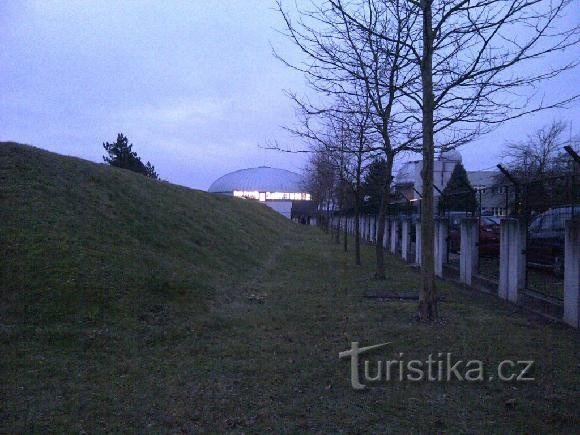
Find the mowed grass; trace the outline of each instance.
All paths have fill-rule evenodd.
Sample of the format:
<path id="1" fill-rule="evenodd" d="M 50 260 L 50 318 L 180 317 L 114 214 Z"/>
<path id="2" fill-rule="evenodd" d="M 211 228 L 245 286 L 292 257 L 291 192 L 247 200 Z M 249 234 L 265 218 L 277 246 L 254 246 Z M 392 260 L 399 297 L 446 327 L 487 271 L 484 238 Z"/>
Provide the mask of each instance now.
<path id="1" fill-rule="evenodd" d="M 312 230 L 291 234 L 273 267 L 268 267 L 256 281 L 216 313 L 222 329 L 210 329 L 204 334 L 207 346 L 197 357 L 198 365 L 208 368 L 200 383 L 195 382 L 197 393 L 180 402 L 195 404 L 182 410 L 196 422 L 195 428 L 239 431 L 378 432 L 570 432 L 578 427 L 578 334 L 569 328 L 529 316 L 514 306 L 487 295 L 457 289 L 439 281 L 439 288 L 444 301 L 440 303 L 441 322 L 430 324 L 416 322 L 416 301 L 377 302 L 363 297 L 368 292 L 409 292 L 417 289 L 420 281 L 417 273 L 397 258 L 387 257 L 388 279 L 383 282 L 372 280 L 373 248 L 364 247 L 362 267 L 353 266 L 352 255 L 345 254 L 326 234 Z M 399 359 L 401 351 L 407 359 L 426 360 L 430 353 L 436 358 L 439 352 L 452 352 L 456 359 L 476 359 L 485 362 L 486 375 L 494 375 L 498 363 L 505 359 L 536 361 L 533 375 L 537 381 L 526 383 L 490 381 L 471 383 L 379 382 L 362 391 L 354 391 L 350 385 L 350 362 L 338 359 L 338 353 L 350 348 L 352 341 L 359 341 L 361 346 L 389 342 L 393 344 L 370 355 L 371 361 Z M 262 295 L 261 303 L 254 303 L 252 295 Z"/>
<path id="2" fill-rule="evenodd" d="M 2 388 L 0 431 L 175 432 L 343 432 L 573 432 L 578 427 L 579 335 L 569 328 L 537 319 L 491 296 L 457 289 L 439 281 L 441 322 L 430 324 L 415 321 L 416 301 L 379 302 L 364 298 L 366 291 L 406 292 L 418 289 L 419 275 L 396 258 L 387 257 L 388 280 L 372 281 L 373 248 L 363 248 L 363 267 L 354 266 L 351 256 L 318 229 L 289 224 L 263 208 L 143 179 L 121 171 L 40 153 L 60 168 L 55 175 L 67 178 L 80 166 L 85 172 L 100 171 L 97 180 L 127 180 L 132 186 L 123 205 L 140 192 L 144 203 L 162 200 L 157 196 L 176 195 L 157 213 L 144 206 L 134 215 L 101 215 L 93 221 L 84 219 L 88 192 L 78 196 L 79 205 L 70 204 L 69 192 L 55 182 L 48 196 L 21 180 L 29 166 L 38 179 L 49 178 L 44 170 L 33 171 L 40 163 L 12 157 L 10 166 L 1 150 L 2 204 L 8 199 L 23 210 L 1 220 L 3 258 L 2 267 Z M 364 346 L 391 341 L 390 345 L 369 355 L 375 361 L 404 357 L 425 360 L 430 353 L 451 352 L 459 359 L 480 359 L 491 372 L 503 359 L 535 360 L 534 382 L 378 382 L 363 392 L 351 389 L 349 361 L 338 359 L 338 353 L 349 348 L 353 340 Z M 36 192 L 43 213 L 12 194 L 10 189 Z M 96 184 L 104 197 L 95 197 L 93 209 L 100 209 L 112 185 L 105 181 Z M 107 224 L 112 218 L 128 233 L 141 228 L 138 237 L 123 236 Z M 179 225 L 184 214 L 204 230 Z M 155 223 L 166 213 L 174 216 L 166 226 Z M 200 251 L 211 240 L 216 242 L 203 259 Z M 113 198 L 111 205 L 117 214 L 127 213 Z M 61 208 L 47 199 L 63 195 Z M 71 238 L 65 248 L 57 241 L 64 236 Z M 33 219 L 34 226 L 21 225 L 24 219 Z M 125 237 L 133 243 L 117 243 L 117 237 Z M 41 222 L 52 215 L 50 226 Z M 82 188 L 93 192 L 95 184 Z M 84 182 L 70 189 L 81 189 Z"/>
<path id="3" fill-rule="evenodd" d="M 210 304 L 215 298 L 216 290 L 239 280 L 261 266 L 281 237 L 280 231 L 291 224 L 269 209 L 247 201 L 221 197 L 149 179 L 137 174 L 12 143 L 0 143 L 0 318 L 2 394 L 0 425 L 5 430 L 50 427 L 79 429 L 72 424 L 89 418 L 95 426 L 108 421 L 121 423 L 113 416 L 118 413 L 144 418 L 145 405 L 165 391 L 165 386 L 156 382 L 158 374 L 168 367 L 158 362 L 183 340 L 189 341 L 193 330 L 210 318 Z M 192 340 L 192 352 L 198 344 Z"/>

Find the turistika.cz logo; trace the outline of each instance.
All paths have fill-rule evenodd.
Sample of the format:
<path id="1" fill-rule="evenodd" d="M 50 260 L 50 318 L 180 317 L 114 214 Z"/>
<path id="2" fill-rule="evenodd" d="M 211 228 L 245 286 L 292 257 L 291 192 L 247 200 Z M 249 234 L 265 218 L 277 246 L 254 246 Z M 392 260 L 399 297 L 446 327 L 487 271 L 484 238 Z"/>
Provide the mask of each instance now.
<path id="1" fill-rule="evenodd" d="M 351 384 L 353 389 L 360 390 L 365 389 L 368 383 L 402 381 L 419 382 L 425 381 L 434 382 L 449 382 L 453 381 L 468 382 L 480 382 L 498 380 L 505 382 L 527 382 L 536 380 L 532 375 L 534 360 L 506 360 L 499 362 L 493 373 L 487 376 L 484 363 L 480 360 L 464 360 L 454 358 L 451 352 L 439 352 L 435 354 L 429 354 L 425 360 L 414 359 L 406 360 L 403 352 L 399 353 L 396 359 L 381 361 L 361 360 L 360 355 L 375 349 L 381 348 L 392 343 L 384 343 L 360 348 L 358 342 L 351 342 L 351 349 L 339 353 L 339 359 L 350 358 L 351 372 Z M 363 375 L 361 380 L 361 362 Z"/>

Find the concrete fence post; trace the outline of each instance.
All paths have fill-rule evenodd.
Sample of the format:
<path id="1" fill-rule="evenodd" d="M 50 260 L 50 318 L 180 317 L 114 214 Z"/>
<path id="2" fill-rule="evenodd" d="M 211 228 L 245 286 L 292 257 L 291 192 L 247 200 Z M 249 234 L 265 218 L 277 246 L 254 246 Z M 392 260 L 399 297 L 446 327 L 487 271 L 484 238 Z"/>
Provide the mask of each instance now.
<path id="1" fill-rule="evenodd" d="M 479 256 L 478 248 L 479 236 L 479 222 L 477 218 L 469 217 L 462 219 L 460 225 L 460 281 L 468 285 L 472 285 L 472 277 L 477 272 Z"/>
<path id="2" fill-rule="evenodd" d="M 564 282 L 564 321 L 575 328 L 580 328 L 580 218 L 575 218 L 565 222 Z"/>
<path id="3" fill-rule="evenodd" d="M 398 223 L 396 219 L 397 218 L 392 218 L 391 222 L 390 223 L 390 251 L 392 254 L 396 254 L 398 241 L 397 228 Z"/>
<path id="4" fill-rule="evenodd" d="M 388 217 L 386 217 L 384 227 L 384 231 L 382 243 L 384 249 L 387 249 L 388 245 L 389 237 L 388 227 L 389 229 L 389 221 Z"/>
<path id="5" fill-rule="evenodd" d="M 409 219 L 405 218 L 402 222 L 401 248 L 401 256 L 405 261 L 409 261 L 408 260 L 410 254 L 411 244 L 411 239 L 410 235 L 411 223 Z"/>
<path id="6" fill-rule="evenodd" d="M 506 299 L 514 303 L 518 303 L 518 294 L 519 290 L 523 289 L 525 282 L 526 258 L 525 252 L 526 244 L 526 227 L 520 220 L 512 218 L 506 218 L 501 220 L 500 233 L 500 273 L 498 290 L 498 294 L 500 298 Z"/>
<path id="7" fill-rule="evenodd" d="M 368 242 L 370 238 L 370 223 L 371 217 L 367 215 L 366 217 L 365 224 L 365 241 Z"/>
<path id="8" fill-rule="evenodd" d="M 365 216 L 365 221 L 364 236 L 365 242 L 368 242 L 369 238 L 369 232 L 370 216 Z"/>
<path id="9" fill-rule="evenodd" d="M 367 219 L 366 215 L 364 215 L 361 224 L 361 238 L 363 242 L 366 240 Z"/>
<path id="10" fill-rule="evenodd" d="M 420 268 L 421 264 L 422 249 L 421 240 L 421 225 L 420 220 L 417 220 L 416 224 L 415 225 L 415 234 L 416 238 L 415 247 L 415 262 Z"/>
<path id="11" fill-rule="evenodd" d="M 435 275 L 442 278 L 443 276 L 443 265 L 445 262 L 447 255 L 448 222 L 446 218 L 435 218 L 435 228 L 434 235 L 435 239 L 434 244 Z"/>

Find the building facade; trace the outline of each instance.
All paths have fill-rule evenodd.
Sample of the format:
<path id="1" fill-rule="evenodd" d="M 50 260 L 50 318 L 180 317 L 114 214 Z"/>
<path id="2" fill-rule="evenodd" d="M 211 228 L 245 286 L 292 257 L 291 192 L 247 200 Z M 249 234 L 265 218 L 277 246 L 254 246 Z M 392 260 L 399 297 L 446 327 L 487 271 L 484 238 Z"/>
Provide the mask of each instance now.
<path id="1" fill-rule="evenodd" d="M 472 188 L 477 191 L 476 198 L 481 206 L 481 214 L 499 216 L 505 216 L 507 212 L 504 191 L 503 187 L 499 185 L 499 171 L 466 171 Z M 393 185 L 393 195 L 404 202 L 413 202 L 419 200 L 422 194 L 422 180 L 421 176 L 422 160 L 405 162 L 395 177 Z M 462 162 L 462 156 L 457 150 L 442 153 L 434 162 L 434 198 L 436 207 L 439 196 L 449 181 L 456 165 Z"/>
<path id="2" fill-rule="evenodd" d="M 294 218 L 298 220 L 310 218 L 310 216 L 298 216 L 298 213 L 305 213 L 309 211 L 308 205 L 311 201 L 311 194 L 307 191 L 304 177 L 297 173 L 287 170 L 263 166 L 261 167 L 243 169 L 226 174 L 213 182 L 208 191 L 213 193 L 237 197 L 260 202 L 273 209 L 282 215 L 290 219 Z"/>

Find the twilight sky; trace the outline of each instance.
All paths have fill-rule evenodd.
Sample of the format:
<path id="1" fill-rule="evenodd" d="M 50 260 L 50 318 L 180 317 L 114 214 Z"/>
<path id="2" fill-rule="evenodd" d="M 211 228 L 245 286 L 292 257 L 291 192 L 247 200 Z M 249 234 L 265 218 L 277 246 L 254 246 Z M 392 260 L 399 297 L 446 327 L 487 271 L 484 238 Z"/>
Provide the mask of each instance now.
<path id="1" fill-rule="evenodd" d="M 292 104 L 282 93 L 285 88 L 307 93 L 300 74 L 289 70 L 271 55 L 271 44 L 289 56 L 298 56 L 276 30 L 283 26 L 269 0 L 114 1 L 0 1 L 0 141 L 11 140 L 99 162 L 103 153 L 102 141 L 113 142 L 118 132 L 126 133 L 141 158 L 152 161 L 161 177 L 175 183 L 206 190 L 213 180 L 227 172 L 247 167 L 266 165 L 299 171 L 305 164 L 305 156 L 260 149 L 269 140 L 276 140 L 281 144 L 301 148 L 299 141 L 289 136 L 280 126 L 293 123 L 294 111 Z M 536 128 L 555 119 L 574 121 L 572 133 L 580 133 L 580 103 L 566 110 L 556 110 L 509 123 L 461 150 L 467 170 L 486 169 L 495 165 L 504 142 L 522 139 Z M 563 96 L 580 92 L 580 70 L 568 73 L 537 90 L 548 95 Z M 565 19 L 580 23 L 580 7 Z M 580 56 L 578 48 L 567 55 Z"/>

